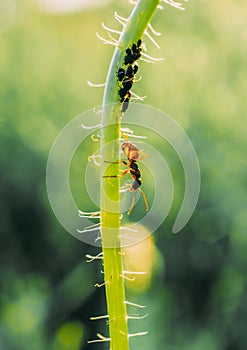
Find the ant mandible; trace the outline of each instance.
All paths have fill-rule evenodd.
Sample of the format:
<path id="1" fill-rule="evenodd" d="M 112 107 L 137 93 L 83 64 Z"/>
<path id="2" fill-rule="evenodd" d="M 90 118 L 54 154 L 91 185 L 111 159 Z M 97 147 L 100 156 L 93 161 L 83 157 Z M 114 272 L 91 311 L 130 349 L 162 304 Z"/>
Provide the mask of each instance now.
<path id="1" fill-rule="evenodd" d="M 122 177 L 128 173 L 129 173 L 134 180 L 133 181 L 130 188 L 130 192 L 134 193 L 129 211 L 128 210 L 128 215 L 130 215 L 134 207 L 135 203 L 136 192 L 137 190 L 142 194 L 147 212 L 149 208 L 145 193 L 144 192 L 140 187 L 142 184 L 141 177 L 141 173 L 139 168 L 137 162 L 145 157 L 145 154 L 141 159 L 139 154 L 144 153 L 138 149 L 137 146 L 130 142 L 130 141 L 127 140 L 121 144 L 121 148 L 125 156 L 128 160 L 128 162 L 122 160 L 114 162 L 109 163 L 116 164 L 122 163 L 128 167 L 129 168 L 121 172 L 121 174 L 117 175 L 107 175 L 102 177 L 105 178 L 118 178 Z"/>

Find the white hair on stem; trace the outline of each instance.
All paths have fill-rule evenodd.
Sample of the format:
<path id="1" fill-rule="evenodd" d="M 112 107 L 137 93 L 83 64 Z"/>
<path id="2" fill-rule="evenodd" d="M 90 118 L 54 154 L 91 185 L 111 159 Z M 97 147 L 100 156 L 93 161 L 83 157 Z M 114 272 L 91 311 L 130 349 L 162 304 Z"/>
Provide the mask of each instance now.
<path id="1" fill-rule="evenodd" d="M 95 256 L 87 254 L 86 255 L 87 260 L 85 261 L 89 263 L 96 260 L 102 260 L 103 258 L 103 252 L 100 252 L 99 254 Z"/>
<path id="2" fill-rule="evenodd" d="M 135 303 L 129 301 L 125 301 L 125 304 L 128 305 L 139 308 L 146 308 L 146 306 Z"/>
<path id="3" fill-rule="evenodd" d="M 105 87 L 106 85 L 106 83 L 102 83 L 96 84 L 89 81 L 87 81 L 87 84 L 91 87 L 97 87 L 95 88 L 101 87 Z"/>
<path id="4" fill-rule="evenodd" d="M 103 125 L 100 124 L 98 124 L 91 126 L 86 126 L 85 124 L 81 124 L 81 128 L 90 130 L 91 129 L 99 128 Z"/>
<path id="5" fill-rule="evenodd" d="M 115 38 L 113 41 L 111 41 L 103 37 L 97 32 L 96 31 L 96 35 L 98 38 L 99 39 L 104 43 L 102 44 L 112 45 L 114 46 L 118 46 L 119 43 L 115 41 L 114 42 Z"/>
<path id="6" fill-rule="evenodd" d="M 149 30 L 145 30 L 144 32 L 144 36 L 145 34 L 155 46 L 159 49 L 160 49 L 160 46 L 159 45 L 151 35 L 148 31 Z"/>
<path id="7" fill-rule="evenodd" d="M 101 22 L 101 25 L 103 29 L 104 29 L 108 32 L 116 33 L 117 34 L 121 35 L 122 32 L 117 30 L 112 29 L 108 27 L 103 23 L 105 22 Z"/>
<path id="8" fill-rule="evenodd" d="M 104 336 L 99 333 L 97 333 L 97 337 L 100 339 L 98 339 L 87 341 L 88 344 L 103 342 L 107 342 L 111 340 L 111 338 L 104 337 Z"/>
<path id="9" fill-rule="evenodd" d="M 156 31 L 153 27 L 151 23 L 149 23 L 148 26 L 152 33 L 157 36 L 161 36 L 162 34 L 161 33 Z"/>

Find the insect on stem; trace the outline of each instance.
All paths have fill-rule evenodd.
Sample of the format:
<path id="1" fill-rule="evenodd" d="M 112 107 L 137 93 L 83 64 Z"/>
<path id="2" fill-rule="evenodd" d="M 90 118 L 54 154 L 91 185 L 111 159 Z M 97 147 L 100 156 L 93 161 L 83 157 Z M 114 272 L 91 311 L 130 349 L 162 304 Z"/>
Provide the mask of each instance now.
<path id="1" fill-rule="evenodd" d="M 133 192 L 133 196 L 130 208 L 127 215 L 130 215 L 134 207 L 137 190 L 142 194 L 146 209 L 147 212 L 149 209 L 148 203 L 144 191 L 140 187 L 142 184 L 141 177 L 141 173 L 137 161 L 138 161 L 146 157 L 145 156 L 142 151 L 139 150 L 136 145 L 127 140 L 120 145 L 125 156 L 128 160 L 128 162 L 121 160 L 113 162 L 108 162 L 114 164 L 122 163 L 129 168 L 124 170 L 119 174 L 113 175 L 106 175 L 102 178 L 119 178 L 125 176 L 128 172 L 133 179 L 133 181 L 129 188 L 130 192 Z M 140 154 L 143 156 L 140 158 Z M 108 163 L 107 161 L 104 162 Z M 126 140 L 126 135 L 125 138 Z"/>

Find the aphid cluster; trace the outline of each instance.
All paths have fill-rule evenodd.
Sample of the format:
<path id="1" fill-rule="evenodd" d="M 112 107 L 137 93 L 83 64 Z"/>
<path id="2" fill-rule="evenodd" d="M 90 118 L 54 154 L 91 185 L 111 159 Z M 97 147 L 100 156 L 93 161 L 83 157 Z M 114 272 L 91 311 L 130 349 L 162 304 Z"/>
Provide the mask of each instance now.
<path id="1" fill-rule="evenodd" d="M 131 47 L 126 49 L 126 54 L 124 58 L 124 66 L 126 66 L 126 68 L 120 67 L 117 72 L 117 77 L 120 84 L 120 87 L 118 91 L 122 105 L 122 110 L 123 114 L 127 109 L 129 104 L 129 102 L 131 95 L 130 89 L 132 88 L 134 81 L 134 77 L 138 70 L 138 65 L 134 63 L 141 57 L 141 53 L 142 49 L 141 47 L 142 41 L 143 40 L 139 39 L 136 44 L 134 42 Z"/>

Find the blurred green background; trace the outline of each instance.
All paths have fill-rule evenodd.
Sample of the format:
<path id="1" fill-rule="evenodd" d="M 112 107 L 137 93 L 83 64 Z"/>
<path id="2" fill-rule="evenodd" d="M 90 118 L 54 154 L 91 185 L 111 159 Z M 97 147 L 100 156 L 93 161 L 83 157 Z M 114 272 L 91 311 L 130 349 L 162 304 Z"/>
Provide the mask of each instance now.
<path id="1" fill-rule="evenodd" d="M 143 292 L 129 291 L 131 300 L 147 306 L 148 317 L 130 326 L 136 331 L 149 330 L 148 336 L 131 339 L 131 349 L 242 350 L 247 348 L 247 236 L 246 223 L 247 173 L 246 169 L 247 51 L 247 5 L 245 0 L 219 2 L 202 0 L 186 3 L 185 13 L 165 5 L 164 12 L 158 11 L 152 25 L 163 34 L 158 40 L 161 47 L 160 52 L 146 39 L 150 55 L 165 57 L 165 61 L 152 65 L 144 62 L 140 64 L 142 80 L 136 87 L 135 92 L 148 96 L 146 103 L 159 108 L 173 117 L 187 132 L 196 150 L 200 162 L 202 186 L 198 205 L 188 225 L 176 236 L 170 232 L 181 201 L 183 180 L 182 166 L 173 150 L 163 146 L 175 180 L 175 198 L 171 213 L 166 221 L 155 234 L 155 260 L 151 284 Z M 104 290 L 94 288 L 94 284 L 102 280 L 100 263 L 86 263 L 85 253 L 96 254 L 100 251 L 77 240 L 67 233 L 56 220 L 48 202 L 45 182 L 46 164 L 50 148 L 60 130 L 77 115 L 101 103 L 104 90 L 87 87 L 86 80 L 104 83 L 113 48 L 100 43 L 95 35 L 96 30 L 102 34 L 101 21 L 119 30 L 119 26 L 114 20 L 114 10 L 127 17 L 131 9 L 126 1 L 98 1 L 98 7 L 92 5 L 61 12 L 62 1 L 50 1 L 50 12 L 41 0 L 0 0 L 0 195 L 1 235 L 0 350 L 39 349 L 108 349 L 107 345 L 87 345 L 86 340 L 94 339 L 97 331 L 107 335 L 106 321 L 90 322 L 90 316 L 105 314 Z M 93 209 L 88 198 L 83 199 L 82 174 L 85 163 L 79 161 L 76 166 L 73 162 L 72 186 L 83 208 Z M 144 209 L 141 204 L 135 207 L 136 215 L 142 215 Z M 146 187 L 147 198 L 153 195 Z M 51 3 L 57 4 L 51 12 Z"/>

